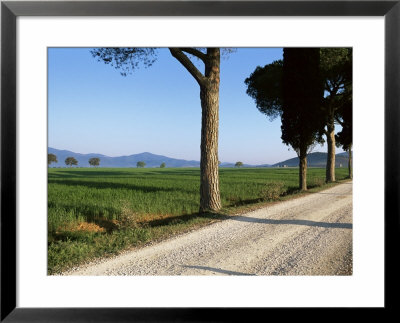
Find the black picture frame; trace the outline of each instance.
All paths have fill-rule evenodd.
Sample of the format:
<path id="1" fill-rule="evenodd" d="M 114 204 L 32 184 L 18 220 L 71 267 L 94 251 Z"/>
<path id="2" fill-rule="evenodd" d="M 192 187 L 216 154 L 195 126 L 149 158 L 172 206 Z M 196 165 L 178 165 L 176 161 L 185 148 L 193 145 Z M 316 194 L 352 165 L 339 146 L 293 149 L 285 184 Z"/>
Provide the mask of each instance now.
<path id="1" fill-rule="evenodd" d="M 249 308 L 74 308 L 17 308 L 16 303 L 17 296 L 16 273 L 16 197 L 16 165 L 17 161 L 16 150 L 16 20 L 18 16 L 383 16 L 385 21 L 385 179 L 385 305 L 383 309 L 377 309 L 381 315 L 381 310 L 396 310 L 396 296 L 389 292 L 399 286 L 393 255 L 398 255 L 399 217 L 400 196 L 399 191 L 399 132 L 398 128 L 400 105 L 399 99 L 400 77 L 400 0 L 390 1 L 269 1 L 256 1 L 85 1 L 1 1 L 1 8 L 1 286 L 1 322 L 159 322 L 228 322 L 239 321 L 240 314 L 250 315 L 255 321 L 258 315 L 263 315 L 263 309 Z"/>

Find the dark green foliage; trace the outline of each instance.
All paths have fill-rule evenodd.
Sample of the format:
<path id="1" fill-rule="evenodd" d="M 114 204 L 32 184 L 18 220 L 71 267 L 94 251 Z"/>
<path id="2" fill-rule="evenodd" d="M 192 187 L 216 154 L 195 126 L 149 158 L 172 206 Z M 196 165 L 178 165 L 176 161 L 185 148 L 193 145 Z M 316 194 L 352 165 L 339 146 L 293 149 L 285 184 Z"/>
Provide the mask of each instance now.
<path id="1" fill-rule="evenodd" d="M 290 77 L 285 83 L 283 76 L 284 65 L 282 61 L 276 61 L 262 68 L 258 67 L 245 81 L 247 92 L 255 101 L 259 111 L 269 116 L 271 120 L 279 116 L 283 117 L 282 122 L 287 124 L 282 126 L 285 130 L 282 134 L 283 142 L 291 145 L 300 157 L 300 148 L 302 151 L 304 168 L 306 164 L 305 156 L 311 149 L 314 143 L 323 142 L 321 135 L 326 134 L 328 149 L 328 157 L 326 166 L 327 174 L 326 181 L 335 181 L 334 168 L 335 120 L 343 120 L 342 113 L 344 105 L 351 108 L 352 92 L 352 48 L 320 48 L 319 53 L 319 73 L 324 93 L 320 102 L 319 111 L 313 107 L 309 109 L 309 117 L 305 109 L 297 116 L 295 111 L 291 118 L 288 111 L 284 112 L 283 101 L 284 87 L 291 87 L 290 82 L 299 82 L 299 93 L 292 92 L 292 97 L 297 96 L 300 101 L 301 96 L 307 97 L 308 93 L 302 93 L 301 82 L 307 82 L 307 72 L 299 70 L 299 75 L 304 75 L 303 80 Z M 309 139 L 301 138 L 301 134 L 307 132 L 305 128 L 315 127 L 319 128 L 313 139 L 311 134 Z M 322 118 L 324 123 L 321 128 L 313 118 Z M 293 49 L 297 50 L 311 50 L 318 51 L 318 49 Z M 293 67 L 294 74 L 297 67 L 294 62 Z M 304 143 L 303 148 L 299 146 L 300 141 Z M 291 143 L 286 139 L 291 137 Z M 349 131 L 345 130 L 342 136 Z M 295 102 L 293 106 L 300 105 Z M 300 128 L 301 123 L 301 131 L 295 130 Z M 310 76 L 315 75 L 312 71 Z M 304 69 L 308 68 L 303 64 Z"/>
<path id="2" fill-rule="evenodd" d="M 332 116 L 340 117 L 340 108 L 346 101 L 351 100 L 352 90 L 352 48 L 320 48 L 320 71 L 326 93 L 321 106 L 324 110 L 326 118 L 326 123 L 333 122 Z M 255 70 L 245 81 L 247 88 L 246 93 L 255 100 L 256 105 L 259 111 L 269 116 L 271 120 L 282 115 L 283 71 L 283 60 L 278 60 L 263 67 L 258 66 Z"/>
<path id="3" fill-rule="evenodd" d="M 324 81 L 324 89 L 326 94 L 324 98 L 322 107 L 326 118 L 326 125 L 333 126 L 334 122 L 342 118 L 343 109 L 352 109 L 352 48 L 323 48 L 320 50 L 321 58 L 321 74 Z"/>
<path id="4" fill-rule="evenodd" d="M 323 143 L 322 135 L 324 131 L 324 124 L 325 118 L 322 112 L 321 107 L 323 96 L 323 84 L 320 72 L 320 53 L 318 48 L 284 48 L 282 107 L 281 127 L 282 133 L 281 139 L 286 145 L 290 145 L 297 154 L 299 158 L 299 188 L 302 190 L 307 190 L 307 155 L 317 143 Z"/>
<path id="5" fill-rule="evenodd" d="M 89 159 L 89 164 L 92 166 L 99 166 L 100 162 L 100 158 L 94 157 Z"/>
<path id="6" fill-rule="evenodd" d="M 51 153 L 49 154 L 48 155 L 48 165 L 49 165 L 54 162 L 57 163 L 58 163 L 57 156 Z"/>
<path id="7" fill-rule="evenodd" d="M 165 162 L 163 162 L 160 166 L 160 168 L 165 168 L 166 166 Z"/>
<path id="8" fill-rule="evenodd" d="M 343 76 L 343 84 L 342 89 L 339 95 L 339 99 L 337 103 L 337 107 L 335 115 L 335 119 L 342 127 L 342 131 L 337 134 L 336 137 L 337 145 L 342 146 L 344 150 L 348 151 L 352 145 L 352 80 L 352 50 L 348 48 L 348 50 L 343 63 L 340 64 L 340 70 Z"/>
<path id="9" fill-rule="evenodd" d="M 343 93 L 346 86 L 352 82 L 352 48 L 320 48 L 321 68 L 321 75 L 324 80 L 324 84 L 325 90 L 331 94 L 336 94 Z"/>
<path id="10" fill-rule="evenodd" d="M 246 93 L 253 98 L 259 111 L 269 116 L 271 121 L 282 114 L 282 84 L 283 62 L 281 59 L 263 67 L 258 66 L 254 72 L 244 81 L 247 86 L 247 90 Z"/>
<path id="11" fill-rule="evenodd" d="M 303 153 L 307 153 L 309 149 L 316 143 L 323 143 L 322 136 L 324 124 L 323 116 L 320 109 L 323 97 L 323 86 L 319 66 L 320 57 L 318 48 L 284 48 L 284 55 L 283 74 L 282 127 L 282 141 L 293 148 L 299 156 Z"/>
<path id="12" fill-rule="evenodd" d="M 337 118 L 342 127 L 342 130 L 335 136 L 336 138 L 336 143 L 337 147 L 342 146 L 344 150 L 349 151 L 347 150 L 351 149 L 352 143 L 352 102 L 348 100 L 347 104 L 343 105 L 339 111 L 339 115 Z"/>
<path id="13" fill-rule="evenodd" d="M 131 74 L 139 65 L 141 63 L 146 67 L 150 66 L 155 62 L 156 58 L 156 48 L 96 48 L 91 51 L 92 56 L 99 61 L 109 64 L 119 70 L 122 76 L 126 76 L 127 74 Z"/>
<path id="14" fill-rule="evenodd" d="M 74 165 L 78 165 L 78 161 L 73 157 L 67 157 L 65 160 L 65 164 L 68 166 L 72 167 Z"/>
<path id="15" fill-rule="evenodd" d="M 307 155 L 307 161 L 308 167 L 316 167 L 321 168 L 326 167 L 327 159 L 328 154 L 324 152 L 314 152 Z M 299 159 L 300 158 L 296 157 L 295 158 L 291 158 L 287 160 L 280 162 L 276 164 L 272 165 L 272 167 L 284 167 L 282 166 L 291 167 L 297 167 L 299 164 Z M 336 154 L 335 159 L 335 165 L 337 168 L 340 167 L 340 164 L 345 165 L 348 163 L 348 155 L 346 154 L 340 153 L 342 154 Z"/>
<path id="16" fill-rule="evenodd" d="M 146 163 L 144 161 L 140 161 L 138 162 L 137 163 L 137 168 L 141 168 L 145 167 Z"/>
<path id="17" fill-rule="evenodd" d="M 243 162 L 239 161 L 235 163 L 235 167 L 242 167 L 243 166 Z"/>

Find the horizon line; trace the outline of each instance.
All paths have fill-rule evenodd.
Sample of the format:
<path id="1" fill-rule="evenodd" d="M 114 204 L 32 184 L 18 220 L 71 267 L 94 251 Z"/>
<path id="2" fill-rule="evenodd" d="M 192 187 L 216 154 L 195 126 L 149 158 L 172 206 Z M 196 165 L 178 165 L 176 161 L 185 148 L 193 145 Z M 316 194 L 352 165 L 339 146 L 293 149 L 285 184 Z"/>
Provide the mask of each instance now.
<path id="1" fill-rule="evenodd" d="M 111 156 L 99 153 L 85 153 L 75 152 L 71 150 L 65 149 L 61 149 L 48 146 L 48 150 L 49 148 L 62 151 L 68 151 L 75 154 L 88 155 L 92 154 L 93 155 L 99 155 L 110 158 L 129 157 L 135 155 L 145 154 L 145 153 L 153 155 L 165 157 L 178 160 L 181 160 L 200 163 L 200 160 L 191 159 L 187 159 L 171 157 L 154 153 L 146 151 L 144 152 L 138 153 L 134 153 L 129 155 L 125 155 Z M 273 165 L 279 164 L 289 160 L 291 159 L 298 158 L 298 156 L 296 156 L 285 160 L 273 163 L 265 163 L 265 162 L 257 164 L 245 163 L 244 161 L 244 164 L 251 166 Z M 221 164 L 235 164 L 235 162 L 222 162 L 221 160 Z M 320 153 L 327 154 L 327 152 L 323 152 L 317 151 L 316 152 L 312 152 L 308 155 L 315 153 Z M 336 155 L 345 153 L 349 153 L 345 151 L 339 153 L 334 154 Z"/>

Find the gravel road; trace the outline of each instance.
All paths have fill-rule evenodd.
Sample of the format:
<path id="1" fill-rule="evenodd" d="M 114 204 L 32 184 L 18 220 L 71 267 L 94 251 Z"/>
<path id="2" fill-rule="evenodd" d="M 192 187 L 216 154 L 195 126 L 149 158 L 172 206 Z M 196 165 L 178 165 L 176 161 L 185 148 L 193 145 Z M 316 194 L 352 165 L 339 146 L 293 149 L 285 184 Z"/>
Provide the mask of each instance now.
<path id="1" fill-rule="evenodd" d="M 234 216 L 230 219 L 218 222 L 193 232 L 183 234 L 160 243 L 130 251 L 110 259 L 102 260 L 64 273 L 64 275 L 221 275 L 352 275 L 352 182 L 346 182 L 323 191 L 279 203 L 241 215 Z"/>

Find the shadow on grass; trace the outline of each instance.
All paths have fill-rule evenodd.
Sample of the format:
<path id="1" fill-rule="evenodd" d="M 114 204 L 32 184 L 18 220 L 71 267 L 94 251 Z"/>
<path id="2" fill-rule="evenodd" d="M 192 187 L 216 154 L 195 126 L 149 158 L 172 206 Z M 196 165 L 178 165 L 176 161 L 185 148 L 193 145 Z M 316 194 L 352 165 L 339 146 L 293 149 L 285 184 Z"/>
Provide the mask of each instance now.
<path id="1" fill-rule="evenodd" d="M 78 231 L 62 231 L 50 234 L 49 233 L 48 240 L 48 245 L 50 245 L 55 242 L 61 241 L 65 242 L 66 241 L 75 242 L 88 243 L 92 242 L 95 238 L 95 237 L 100 235 L 101 233 L 96 232 Z"/>
<path id="2" fill-rule="evenodd" d="M 102 189 L 123 189 L 140 191 L 145 193 L 164 192 L 191 192 L 178 187 L 171 188 L 151 186 L 138 185 L 126 183 L 106 182 L 89 181 L 81 180 L 74 180 L 70 179 L 66 180 L 53 180 L 49 179 L 47 184 L 55 184 L 71 186 L 84 186 L 89 188 Z"/>
<path id="3" fill-rule="evenodd" d="M 111 171 L 103 170 L 105 171 L 91 170 L 85 170 L 79 171 L 66 169 L 66 170 L 61 171 L 51 172 L 48 173 L 48 177 L 49 179 L 54 178 L 65 178 L 67 179 L 73 177 L 104 177 L 108 176 L 112 177 L 121 176 L 129 176 L 135 173 L 130 172 L 116 171 Z"/>
<path id="4" fill-rule="evenodd" d="M 199 213 L 187 214 L 160 219 L 158 219 L 147 221 L 140 222 L 138 223 L 139 225 L 152 227 L 165 226 L 171 225 L 188 223 L 189 222 L 199 218 L 204 219 L 217 220 L 221 220 L 230 218 L 228 215 L 220 213 L 213 213 L 209 212 L 211 213 Z"/>
<path id="5" fill-rule="evenodd" d="M 65 178 L 67 179 L 73 177 L 108 177 L 132 177 L 136 178 L 139 176 L 146 176 L 146 177 L 154 175 L 181 175 L 194 176 L 198 177 L 200 174 L 200 169 L 196 168 L 184 170 L 179 169 L 166 169 L 162 170 L 156 169 L 144 169 L 128 168 L 128 171 L 102 170 L 73 170 L 67 169 L 60 171 L 52 171 L 48 173 L 49 179 L 54 178 Z"/>
<path id="6" fill-rule="evenodd" d="M 250 199 L 244 199 L 244 200 L 240 198 L 227 198 L 226 200 L 229 202 L 228 207 L 234 207 L 241 206 L 258 203 L 263 201 L 263 199 L 262 198 Z"/>
<path id="7" fill-rule="evenodd" d="M 302 191 L 297 188 L 298 187 L 288 187 L 286 190 L 279 195 L 279 198 L 271 199 L 265 199 L 261 197 L 257 198 L 250 199 L 232 198 L 226 198 L 226 199 L 230 204 L 226 206 L 230 207 L 234 207 L 248 205 L 254 204 L 262 202 L 274 202 L 279 201 L 281 197 L 298 194 Z"/>
<path id="8" fill-rule="evenodd" d="M 163 170 L 152 170 L 147 174 L 151 175 L 153 174 L 160 175 L 179 175 L 199 177 L 200 175 L 200 169 L 198 168 L 192 168 L 194 169 L 182 170 L 178 170 L 170 169 L 172 170 L 167 169 Z"/>
<path id="9" fill-rule="evenodd" d="M 294 195 L 299 193 L 302 191 L 297 187 L 295 187 L 291 186 L 293 187 L 288 187 L 284 193 L 283 196 L 292 195 Z"/>

